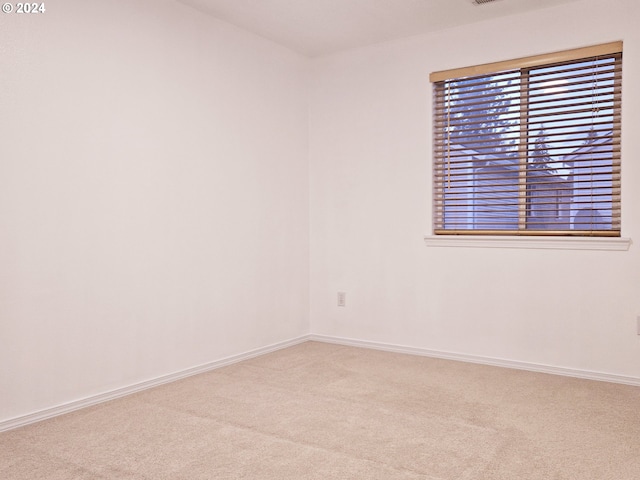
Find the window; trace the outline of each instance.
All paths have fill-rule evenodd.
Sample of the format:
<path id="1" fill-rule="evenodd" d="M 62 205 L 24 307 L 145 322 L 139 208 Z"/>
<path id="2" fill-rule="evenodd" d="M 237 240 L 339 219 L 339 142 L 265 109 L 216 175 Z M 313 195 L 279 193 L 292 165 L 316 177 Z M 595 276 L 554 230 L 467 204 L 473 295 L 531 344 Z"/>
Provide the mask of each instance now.
<path id="1" fill-rule="evenodd" d="M 620 236 L 620 160 L 622 42 L 509 61 L 430 74 L 434 92 L 434 234 L 454 234 L 594 236 Z"/>

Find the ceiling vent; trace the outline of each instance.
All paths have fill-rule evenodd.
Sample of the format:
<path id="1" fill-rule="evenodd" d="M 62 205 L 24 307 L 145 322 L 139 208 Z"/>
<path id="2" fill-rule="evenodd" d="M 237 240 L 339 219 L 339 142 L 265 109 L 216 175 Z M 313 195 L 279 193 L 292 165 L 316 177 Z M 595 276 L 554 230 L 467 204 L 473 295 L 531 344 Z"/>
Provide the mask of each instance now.
<path id="1" fill-rule="evenodd" d="M 497 0 L 472 0 L 472 3 L 475 5 L 481 5 L 493 2 Z"/>

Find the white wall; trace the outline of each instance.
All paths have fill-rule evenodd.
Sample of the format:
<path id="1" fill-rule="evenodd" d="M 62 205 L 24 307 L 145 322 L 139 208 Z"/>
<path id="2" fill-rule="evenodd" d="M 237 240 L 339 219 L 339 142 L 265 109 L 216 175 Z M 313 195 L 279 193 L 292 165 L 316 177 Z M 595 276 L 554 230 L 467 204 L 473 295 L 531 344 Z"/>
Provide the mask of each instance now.
<path id="1" fill-rule="evenodd" d="M 46 3 L 45 15 L 0 15 L 0 421 L 13 418 L 293 338 L 308 332 L 308 263 L 307 60 L 269 42 L 211 18 L 171 0 L 66 0 Z"/>
<path id="2" fill-rule="evenodd" d="M 636 0 L 586 1 L 378 45 L 320 59 L 313 63 L 310 116 L 311 306 L 311 331 L 317 334 L 362 340 L 640 378 L 640 336 L 636 335 L 636 316 L 640 314 L 640 186 L 640 147 L 636 130 L 640 122 L 640 92 L 635 86 L 640 75 L 640 7 Z M 603 43 L 624 39 L 623 126 L 623 235 L 637 241 L 627 252 L 616 252 L 426 247 L 422 236 L 431 232 L 431 88 L 427 75 L 436 71 Z M 346 291 L 346 308 L 336 307 L 336 291 Z"/>

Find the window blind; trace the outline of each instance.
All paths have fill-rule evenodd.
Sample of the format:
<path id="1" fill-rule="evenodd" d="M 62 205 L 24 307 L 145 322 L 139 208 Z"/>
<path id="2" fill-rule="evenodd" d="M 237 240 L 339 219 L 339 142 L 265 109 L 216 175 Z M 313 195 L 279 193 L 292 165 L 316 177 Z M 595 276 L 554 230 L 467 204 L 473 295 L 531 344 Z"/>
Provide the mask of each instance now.
<path id="1" fill-rule="evenodd" d="M 621 212 L 620 199 L 621 177 L 621 120 L 622 42 L 616 43 L 432 74 L 434 97 L 434 234 L 485 234 L 619 236 Z"/>

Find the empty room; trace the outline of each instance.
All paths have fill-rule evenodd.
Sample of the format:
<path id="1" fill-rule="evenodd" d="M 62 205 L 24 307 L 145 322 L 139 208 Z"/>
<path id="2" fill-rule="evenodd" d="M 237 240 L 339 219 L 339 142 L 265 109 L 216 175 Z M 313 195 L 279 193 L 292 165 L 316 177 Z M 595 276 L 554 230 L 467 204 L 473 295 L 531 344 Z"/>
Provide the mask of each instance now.
<path id="1" fill-rule="evenodd" d="M 124 479 L 637 480 L 640 476 L 640 144 L 640 2 L 630 0 L 48 0 L 34 3 L 3 2 L 0 22 L 0 478 L 9 480 Z"/>

